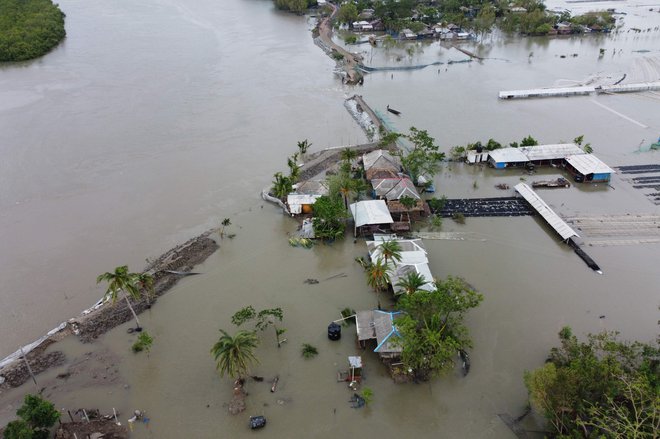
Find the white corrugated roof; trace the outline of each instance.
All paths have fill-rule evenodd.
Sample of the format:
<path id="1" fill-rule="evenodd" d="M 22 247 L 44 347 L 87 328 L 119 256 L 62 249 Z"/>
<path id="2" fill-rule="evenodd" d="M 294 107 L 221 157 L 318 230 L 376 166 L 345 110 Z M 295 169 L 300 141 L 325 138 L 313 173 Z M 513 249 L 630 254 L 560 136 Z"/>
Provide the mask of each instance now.
<path id="1" fill-rule="evenodd" d="M 321 195 L 300 194 L 292 193 L 287 196 L 287 203 L 289 206 L 291 213 L 296 214 L 300 214 L 302 211 L 302 205 L 309 205 L 314 204 Z"/>
<path id="2" fill-rule="evenodd" d="M 489 156 L 497 163 L 501 163 L 503 162 L 507 163 L 518 162 L 527 162 L 528 160 L 527 156 L 518 148 L 508 147 L 510 148 L 503 148 L 494 150 L 489 152 Z"/>
<path id="3" fill-rule="evenodd" d="M 392 261 L 394 266 L 389 268 L 388 272 L 391 283 L 396 290 L 396 285 L 400 279 L 404 277 L 410 272 L 414 271 L 420 274 L 427 282 L 421 289 L 429 291 L 434 291 L 434 279 L 429 267 L 427 254 L 421 239 L 405 240 L 393 239 L 398 242 L 401 248 L 401 261 Z M 375 263 L 382 258 L 379 246 L 383 243 L 392 239 L 377 239 L 374 241 L 368 241 L 367 246 L 370 256 L 371 262 Z"/>
<path id="4" fill-rule="evenodd" d="M 524 97 L 538 97 L 551 96 L 572 95 L 587 94 L 595 92 L 596 90 L 594 86 L 580 86 L 576 87 L 550 88 L 502 91 L 499 92 L 499 98 L 502 99 Z"/>
<path id="5" fill-rule="evenodd" d="M 526 183 L 519 183 L 514 188 L 547 222 L 550 226 L 554 228 L 564 241 L 573 236 L 580 236 L 565 222 L 539 197 L 537 193 L 530 188 Z"/>
<path id="6" fill-rule="evenodd" d="M 383 200 L 366 200 L 351 204 L 350 207 L 351 213 L 355 221 L 356 228 L 364 225 L 379 224 L 390 224 L 394 222 L 388 209 L 386 202 Z"/>
<path id="7" fill-rule="evenodd" d="M 592 154 L 582 154 L 580 155 L 573 155 L 565 158 L 567 162 L 583 175 L 592 174 L 614 173 L 615 171 L 609 167 L 602 161 Z"/>
<path id="8" fill-rule="evenodd" d="M 584 152 L 580 147 L 573 143 L 569 143 L 565 144 L 555 144 L 539 145 L 519 148 L 527 157 L 530 161 L 543 160 L 550 160 L 561 159 L 571 155 L 585 154 Z"/>

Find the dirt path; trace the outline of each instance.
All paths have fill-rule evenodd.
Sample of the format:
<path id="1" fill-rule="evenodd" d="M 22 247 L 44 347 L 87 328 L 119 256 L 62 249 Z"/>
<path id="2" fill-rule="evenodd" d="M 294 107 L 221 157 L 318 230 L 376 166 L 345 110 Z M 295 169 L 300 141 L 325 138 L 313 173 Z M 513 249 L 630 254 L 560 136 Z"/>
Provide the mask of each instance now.
<path id="1" fill-rule="evenodd" d="M 353 54 L 347 51 L 332 41 L 332 22 L 338 11 L 337 6 L 331 3 L 327 3 L 333 10 L 332 14 L 328 17 L 324 18 L 319 24 L 318 28 L 319 34 L 319 39 L 322 43 L 322 46 L 330 56 L 335 53 L 343 54 L 343 59 L 337 62 L 342 67 L 346 74 L 346 83 L 351 84 L 358 84 L 363 80 L 363 76 L 358 67 L 360 59 L 358 55 Z"/>

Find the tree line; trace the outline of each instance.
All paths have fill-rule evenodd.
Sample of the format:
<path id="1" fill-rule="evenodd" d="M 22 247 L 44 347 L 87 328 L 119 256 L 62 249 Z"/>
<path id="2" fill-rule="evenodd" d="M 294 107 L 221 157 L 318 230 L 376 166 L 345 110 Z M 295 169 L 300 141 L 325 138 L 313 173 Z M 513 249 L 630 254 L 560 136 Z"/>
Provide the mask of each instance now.
<path id="1" fill-rule="evenodd" d="M 0 0 L 0 62 L 29 60 L 44 55 L 62 41 L 66 34 L 64 25 L 65 15 L 51 0 Z"/>

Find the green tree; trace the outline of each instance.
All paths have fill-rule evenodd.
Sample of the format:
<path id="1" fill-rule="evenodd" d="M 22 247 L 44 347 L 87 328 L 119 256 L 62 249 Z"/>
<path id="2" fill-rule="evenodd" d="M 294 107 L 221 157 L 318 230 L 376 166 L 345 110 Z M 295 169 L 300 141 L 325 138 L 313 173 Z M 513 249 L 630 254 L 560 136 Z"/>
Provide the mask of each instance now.
<path id="1" fill-rule="evenodd" d="M 401 246 L 399 242 L 394 240 L 388 240 L 381 243 L 378 248 L 380 255 L 383 257 L 385 266 L 389 266 L 389 262 L 395 261 L 400 262 L 402 259 L 402 250 Z"/>
<path id="2" fill-rule="evenodd" d="M 141 330 L 141 326 L 138 317 L 131 304 L 129 297 L 136 301 L 141 299 L 141 293 L 136 284 L 135 274 L 129 273 L 128 266 L 121 266 L 115 268 L 114 272 L 107 272 L 97 277 L 97 284 L 104 281 L 108 283 L 107 289 L 104 296 L 111 299 L 114 305 L 120 292 L 124 297 L 128 307 L 136 321 L 137 328 Z"/>
<path id="3" fill-rule="evenodd" d="M 421 176 L 425 176 L 429 180 L 440 170 L 440 162 L 444 159 L 445 154 L 439 151 L 439 146 L 435 143 L 435 139 L 429 135 L 426 130 L 420 130 L 411 126 L 409 134 L 405 136 L 412 144 L 413 148 L 406 153 L 400 153 L 403 166 L 414 180 Z"/>
<path id="4" fill-rule="evenodd" d="M 279 348 L 283 342 L 280 337 L 285 331 L 285 329 L 276 327 L 276 322 L 282 322 L 283 318 L 283 311 L 280 307 L 262 310 L 257 313 L 253 306 L 249 305 L 236 312 L 231 319 L 232 323 L 238 326 L 240 326 L 249 321 L 255 321 L 255 328 L 259 330 L 263 331 L 272 325 L 274 327 L 278 346 Z"/>
<path id="5" fill-rule="evenodd" d="M 44 439 L 48 437 L 49 430 L 61 416 L 52 403 L 35 395 L 27 394 L 24 399 L 24 403 L 16 412 L 23 422 L 20 421 L 12 426 L 10 434 L 16 435 L 12 438 L 17 438 Z M 6 438 L 9 430 L 4 432 Z M 28 437 L 28 431 L 32 432 Z"/>
<path id="6" fill-rule="evenodd" d="M 535 146 L 539 144 L 537 140 L 535 139 L 530 135 L 526 136 L 528 137 L 523 138 L 520 144 L 520 146 L 524 147 L 529 146 Z"/>
<path id="7" fill-rule="evenodd" d="M 482 38 L 491 31 L 496 19 L 496 11 L 494 6 L 490 3 L 484 3 L 476 17 L 473 22 L 473 25 L 476 32 L 481 35 L 481 39 Z"/>
<path id="8" fill-rule="evenodd" d="M 408 295 L 416 293 L 418 291 L 420 291 L 423 286 L 429 283 L 421 274 L 415 271 L 407 273 L 403 278 L 402 276 L 396 284 L 397 289 L 398 288 L 397 292 L 404 293 Z"/>
<path id="9" fill-rule="evenodd" d="M 417 204 L 417 199 L 414 198 L 406 195 L 400 198 L 399 201 L 403 207 L 409 210 L 413 209 Z"/>
<path id="10" fill-rule="evenodd" d="M 302 141 L 297 142 L 297 146 L 301 157 L 304 156 L 312 145 L 313 144 L 307 140 L 309 139 L 305 139 Z"/>
<path id="11" fill-rule="evenodd" d="M 379 257 L 376 262 L 371 264 L 367 269 L 366 273 L 367 275 L 367 284 L 376 292 L 378 308 L 381 309 L 380 296 L 380 292 L 386 289 L 390 281 L 387 264 Z"/>
<path id="12" fill-rule="evenodd" d="M 221 336 L 211 349 L 211 353 L 217 364 L 216 366 L 221 376 L 228 375 L 231 377 L 240 379 L 246 376 L 248 370 L 251 365 L 258 362 L 254 355 L 254 351 L 258 345 L 258 340 L 255 331 L 240 330 L 233 337 L 221 329 Z"/>
<path id="13" fill-rule="evenodd" d="M 282 199 L 286 198 L 288 194 L 293 191 L 293 183 L 290 177 L 285 176 L 280 172 L 274 174 L 275 179 L 272 183 L 273 185 L 271 189 L 272 192 L 277 198 Z"/>
<path id="14" fill-rule="evenodd" d="M 154 298 L 155 294 L 154 287 L 155 279 L 151 274 L 145 273 L 132 273 L 133 281 L 137 287 L 145 292 L 148 300 L 150 301 Z"/>
<path id="15" fill-rule="evenodd" d="M 30 426 L 26 422 L 22 420 L 14 420 L 16 421 L 9 422 L 6 427 L 3 434 L 3 439 L 34 439 L 35 437 L 34 432 Z"/>
<path id="16" fill-rule="evenodd" d="M 226 227 L 230 226 L 231 225 L 231 221 L 230 218 L 224 218 L 221 223 L 221 228 L 219 233 L 222 240 L 223 237 L 224 239 L 224 234 Z"/>
<path id="17" fill-rule="evenodd" d="M 312 221 L 315 237 L 319 239 L 333 240 L 344 237 L 345 232 L 345 224 L 344 220 L 346 215 L 346 210 L 341 198 L 335 198 L 327 196 L 322 196 L 317 199 L 313 205 L 314 216 Z"/>
<path id="18" fill-rule="evenodd" d="M 449 277 L 443 281 L 436 281 L 434 291 L 418 290 L 415 294 L 403 295 L 399 301 L 399 309 L 405 313 L 395 321 L 400 334 L 399 341 L 402 348 L 402 361 L 406 367 L 413 370 L 416 377 L 425 379 L 434 374 L 439 374 L 453 368 L 457 350 L 472 346 L 468 331 L 463 322 L 464 316 L 471 309 L 478 306 L 484 297 L 474 290 L 461 278 Z"/>
<path id="19" fill-rule="evenodd" d="M 620 342 L 615 332 L 606 332 L 588 335 L 586 342 L 580 342 L 567 326 L 558 333 L 562 346 L 552 349 L 547 364 L 533 371 L 526 372 L 524 378 L 532 406 L 541 412 L 547 419 L 554 435 L 573 438 L 610 437 L 652 438 L 660 426 L 660 364 L 657 360 L 660 351 L 656 345 Z"/>
<path id="20" fill-rule="evenodd" d="M 21 61 L 35 58 L 46 54 L 63 40 L 66 34 L 65 27 L 65 14 L 50 0 L 0 0 L 0 62 L 15 61 Z"/>
<path id="21" fill-rule="evenodd" d="M 359 14 L 356 5 L 352 3 L 345 3 L 340 6 L 337 14 L 337 18 L 340 23 L 345 23 L 350 25 L 348 26 L 352 26 L 352 23 L 356 21 Z"/>
<path id="22" fill-rule="evenodd" d="M 297 157 L 293 156 L 295 157 L 291 157 L 287 158 L 287 165 L 289 168 L 290 173 L 289 177 L 292 184 L 296 183 L 298 180 L 300 176 L 300 168 L 297 162 Z"/>

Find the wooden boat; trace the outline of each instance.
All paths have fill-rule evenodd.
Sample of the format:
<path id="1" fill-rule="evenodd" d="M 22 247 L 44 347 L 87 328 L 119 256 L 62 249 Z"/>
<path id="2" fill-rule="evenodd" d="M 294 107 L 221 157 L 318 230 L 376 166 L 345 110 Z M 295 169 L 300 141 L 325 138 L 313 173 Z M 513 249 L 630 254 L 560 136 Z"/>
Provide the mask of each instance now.
<path id="1" fill-rule="evenodd" d="M 387 105 L 387 111 L 391 113 L 396 115 L 400 115 L 401 113 L 401 112 L 392 108 L 391 109 L 389 105 Z"/>
<path id="2" fill-rule="evenodd" d="M 535 188 L 543 187 L 554 188 L 563 187 L 561 188 L 566 188 L 570 187 L 570 183 L 566 178 L 560 177 L 555 180 L 550 180 L 538 181 L 532 182 L 532 187 Z"/>

